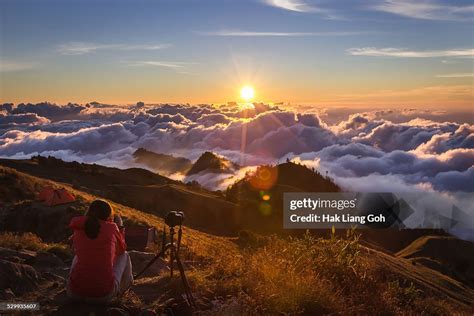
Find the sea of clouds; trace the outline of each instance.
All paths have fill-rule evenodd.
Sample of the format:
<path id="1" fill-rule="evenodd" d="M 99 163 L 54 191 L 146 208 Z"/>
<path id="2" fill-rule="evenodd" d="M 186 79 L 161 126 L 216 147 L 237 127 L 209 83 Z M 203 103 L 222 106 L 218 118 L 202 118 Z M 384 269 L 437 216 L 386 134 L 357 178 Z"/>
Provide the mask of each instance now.
<path id="1" fill-rule="evenodd" d="M 462 226 L 469 229 L 449 230 L 463 238 L 474 240 L 474 131 L 472 111 L 456 112 L 413 110 L 384 110 L 275 106 L 257 103 L 251 107 L 231 103 L 224 105 L 195 105 L 171 104 L 122 106 L 101 104 L 94 102 L 84 105 L 75 104 L 59 105 L 47 102 L 36 104 L 0 104 L 0 158 L 28 158 L 35 155 L 52 156 L 65 160 L 99 164 L 121 168 L 136 167 L 148 168 L 136 163 L 133 156 L 135 150 L 142 147 L 151 151 L 185 157 L 194 161 L 205 151 L 211 151 L 239 164 L 241 168 L 230 174 L 216 174 L 204 172 L 190 176 L 175 173 L 172 178 L 185 181 L 197 181 L 209 189 L 224 189 L 260 164 L 275 164 L 289 160 L 307 165 L 330 177 L 345 190 L 361 192 L 403 192 L 420 193 L 420 199 L 424 201 L 426 211 L 432 211 L 436 205 L 446 205 L 440 215 L 444 218 L 451 218 L 451 204 L 464 211 Z M 413 227 L 421 226 L 421 218 Z M 426 192 L 430 198 L 421 198 Z"/>
<path id="2" fill-rule="evenodd" d="M 288 159 L 301 162 L 333 177 L 338 184 L 347 189 L 357 191 L 399 192 L 417 190 L 454 193 L 474 192 L 474 126 L 471 121 L 472 113 L 459 114 L 416 110 L 359 111 L 345 108 L 322 109 L 313 107 L 287 108 L 258 103 L 249 109 L 233 103 L 222 105 L 194 105 L 172 104 L 123 106 L 99 104 L 95 102 L 84 105 L 75 104 L 59 105 L 47 102 L 36 104 L 0 104 L 0 158 L 25 158 L 35 155 L 49 155 L 69 161 L 95 163 L 123 168 L 137 166 L 132 155 L 136 149 L 142 147 L 152 151 L 186 157 L 194 161 L 202 152 L 210 150 L 243 166 L 235 174 L 214 176 L 206 174 L 189 179 L 175 175 L 184 181 L 196 180 L 211 189 L 222 189 L 254 166 L 266 163 L 274 164 Z"/>

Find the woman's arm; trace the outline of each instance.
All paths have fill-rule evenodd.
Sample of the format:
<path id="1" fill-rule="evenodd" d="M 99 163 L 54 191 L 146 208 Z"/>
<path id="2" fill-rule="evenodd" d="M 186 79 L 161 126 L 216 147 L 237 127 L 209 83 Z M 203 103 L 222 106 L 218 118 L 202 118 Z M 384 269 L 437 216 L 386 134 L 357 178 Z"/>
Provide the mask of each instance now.
<path id="1" fill-rule="evenodd" d="M 116 242 L 116 255 L 118 256 L 122 254 L 126 251 L 126 248 L 125 235 L 123 227 L 120 229 L 116 228 L 115 234 Z"/>

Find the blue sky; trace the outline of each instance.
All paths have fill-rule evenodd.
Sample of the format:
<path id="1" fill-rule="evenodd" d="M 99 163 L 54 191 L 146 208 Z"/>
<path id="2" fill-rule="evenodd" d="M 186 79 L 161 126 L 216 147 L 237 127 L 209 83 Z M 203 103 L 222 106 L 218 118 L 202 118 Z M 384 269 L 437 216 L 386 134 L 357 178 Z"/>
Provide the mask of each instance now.
<path id="1" fill-rule="evenodd" d="M 262 101 L 340 105 L 404 105 L 441 107 L 448 104 L 459 107 L 472 106 L 474 39 L 473 27 L 474 1 L 407 1 L 401 0 L 359 1 L 261 0 L 251 1 L 162 1 L 158 0 L 112 1 L 82 1 L 2 0 L 0 4 L 1 32 L 0 100 L 6 102 L 32 102 L 44 100 L 59 102 L 84 102 L 93 101 L 127 103 L 142 100 L 146 102 L 223 102 L 238 99 L 238 90 L 244 83 L 255 86 L 258 99 Z"/>

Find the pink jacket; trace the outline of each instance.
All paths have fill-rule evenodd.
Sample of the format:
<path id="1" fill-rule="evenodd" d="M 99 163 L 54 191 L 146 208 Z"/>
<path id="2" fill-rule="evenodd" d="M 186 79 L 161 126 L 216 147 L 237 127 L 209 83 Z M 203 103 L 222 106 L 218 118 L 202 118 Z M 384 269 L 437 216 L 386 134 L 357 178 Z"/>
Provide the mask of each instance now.
<path id="1" fill-rule="evenodd" d="M 85 233 L 84 226 L 87 216 L 73 217 L 69 226 L 74 231 L 73 238 L 73 246 L 77 261 L 70 274 L 69 285 L 70 289 L 74 294 L 85 297 L 100 297 L 108 295 L 114 289 L 114 279 L 113 268 L 116 257 L 124 253 L 126 249 L 124 234 L 120 232 L 116 224 L 109 221 L 100 221 L 100 232 L 96 239 L 89 239 Z"/>

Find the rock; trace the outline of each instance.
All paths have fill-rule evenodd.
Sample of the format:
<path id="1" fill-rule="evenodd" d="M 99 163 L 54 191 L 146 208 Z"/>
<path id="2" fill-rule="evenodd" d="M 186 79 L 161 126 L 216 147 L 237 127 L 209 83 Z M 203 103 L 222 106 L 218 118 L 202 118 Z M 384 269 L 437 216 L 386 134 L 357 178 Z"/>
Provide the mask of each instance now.
<path id="1" fill-rule="evenodd" d="M 3 299 L 8 301 L 9 300 L 15 299 L 15 295 L 11 289 L 9 288 L 8 288 L 4 290 L 2 294 L 0 294 L 0 297 Z"/>
<path id="2" fill-rule="evenodd" d="M 152 253 L 143 252 L 137 251 L 128 251 L 131 259 L 133 272 L 135 274 L 139 272 L 154 258 L 156 254 Z M 150 277 L 152 276 L 156 276 L 164 272 L 170 271 L 165 261 L 160 258 L 151 266 L 144 272 L 142 276 L 146 276 Z"/>
<path id="3" fill-rule="evenodd" d="M 31 251 L 25 250 L 17 250 L 0 247 L 0 257 L 4 260 L 10 261 L 16 263 L 23 263 L 27 261 L 31 260 L 35 257 L 36 253 Z"/>
<path id="4" fill-rule="evenodd" d="M 41 277 L 46 280 L 51 281 L 63 283 L 65 283 L 65 278 L 61 276 L 56 274 L 57 273 L 53 273 L 46 271 L 41 273 Z"/>
<path id="5" fill-rule="evenodd" d="M 54 254 L 46 252 L 38 252 L 34 258 L 30 260 L 26 261 L 26 263 L 32 265 L 42 267 L 49 267 L 47 268 L 54 267 L 63 266 L 64 262 L 58 257 Z"/>
<path id="6" fill-rule="evenodd" d="M 0 291 L 5 292 L 5 290 L 9 288 L 16 296 L 21 295 L 30 291 L 37 289 L 39 281 L 38 275 L 35 269 L 28 265 L 11 262 L 6 260 L 0 259 Z"/>

